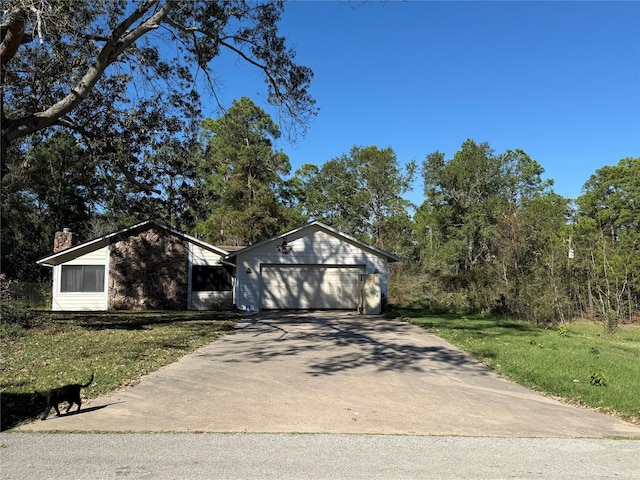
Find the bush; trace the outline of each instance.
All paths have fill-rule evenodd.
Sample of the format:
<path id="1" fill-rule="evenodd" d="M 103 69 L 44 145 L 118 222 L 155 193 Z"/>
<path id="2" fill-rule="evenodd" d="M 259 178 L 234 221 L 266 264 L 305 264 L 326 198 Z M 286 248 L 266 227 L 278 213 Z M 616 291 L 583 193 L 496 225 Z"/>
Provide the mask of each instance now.
<path id="1" fill-rule="evenodd" d="M 7 325 L 12 325 L 24 328 L 28 328 L 37 323 L 39 316 L 36 312 L 24 307 L 20 303 L 4 300 L 0 302 L 0 313 L 1 323 L 3 327 Z"/>
<path id="2" fill-rule="evenodd" d="M 426 309 L 433 313 L 470 313 L 468 294 L 464 291 L 456 290 L 439 279 L 425 274 L 406 274 L 400 277 L 390 279 L 389 290 L 391 303 L 395 305 L 402 305 L 414 308 Z"/>
<path id="3" fill-rule="evenodd" d="M 0 300 L 0 339 L 14 339 L 21 336 L 24 330 L 34 326 L 42 321 L 42 313 L 28 308 L 19 302 L 15 302 L 10 300 Z"/>
<path id="4" fill-rule="evenodd" d="M 4 274 L 0 274 L 0 337 L 5 338 L 14 338 L 20 335 L 23 329 L 31 327 L 41 319 L 41 315 L 27 307 L 26 303 L 16 301 L 12 290 L 19 282 L 8 280 Z"/>

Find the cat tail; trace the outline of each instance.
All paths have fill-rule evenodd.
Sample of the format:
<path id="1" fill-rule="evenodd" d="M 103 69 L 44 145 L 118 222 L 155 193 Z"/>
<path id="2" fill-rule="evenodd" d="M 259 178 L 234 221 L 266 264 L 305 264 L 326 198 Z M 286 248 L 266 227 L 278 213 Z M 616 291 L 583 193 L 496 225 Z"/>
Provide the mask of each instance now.
<path id="1" fill-rule="evenodd" d="M 89 382 L 83 385 L 81 385 L 82 388 L 86 388 L 87 387 L 92 383 L 94 379 L 94 375 L 92 374 L 90 379 Z"/>

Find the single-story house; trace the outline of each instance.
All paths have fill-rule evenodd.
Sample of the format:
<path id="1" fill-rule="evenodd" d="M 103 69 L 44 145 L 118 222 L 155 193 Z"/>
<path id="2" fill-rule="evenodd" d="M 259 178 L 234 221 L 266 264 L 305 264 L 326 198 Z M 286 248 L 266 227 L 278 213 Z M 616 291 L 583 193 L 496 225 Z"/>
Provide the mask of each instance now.
<path id="1" fill-rule="evenodd" d="M 148 221 L 79 245 L 77 235 L 70 231 L 57 232 L 54 243 L 54 254 L 37 261 L 39 265 L 53 268 L 52 310 L 73 311 L 81 310 L 144 309 L 171 309 L 175 310 L 196 309 L 233 308 L 233 267 L 223 265 L 222 258 L 230 252 L 152 221 Z"/>
<path id="2" fill-rule="evenodd" d="M 400 261 L 398 257 L 346 234 L 340 232 L 318 221 L 313 221 L 301 227 L 226 255 L 223 260 L 236 265 L 235 301 L 238 308 L 250 310 L 281 309 L 358 309 L 366 313 L 380 313 L 381 307 L 388 295 L 388 263 Z"/>
<path id="3" fill-rule="evenodd" d="M 215 309 L 235 307 L 250 311 L 270 309 L 338 309 L 359 310 L 365 313 L 378 314 L 388 294 L 388 263 L 399 261 L 398 257 L 316 221 L 280 235 L 232 252 L 231 248 L 214 246 L 153 221 L 148 221 L 79 245 L 76 234 L 67 231 L 55 233 L 54 254 L 37 261 L 39 265 L 53 268 L 52 310 L 171 309 Z"/>

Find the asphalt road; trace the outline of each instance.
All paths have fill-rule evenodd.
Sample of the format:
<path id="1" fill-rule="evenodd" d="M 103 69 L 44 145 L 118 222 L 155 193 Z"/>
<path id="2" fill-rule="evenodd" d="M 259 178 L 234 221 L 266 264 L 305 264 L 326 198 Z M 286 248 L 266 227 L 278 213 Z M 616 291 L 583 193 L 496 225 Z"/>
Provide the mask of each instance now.
<path id="1" fill-rule="evenodd" d="M 299 479 L 394 479 L 596 479 L 637 480 L 640 469 L 640 441 L 627 440 L 437 437 L 391 435 L 263 434 L 40 434 L 0 433 L 1 478 L 5 480 L 152 479 L 156 480 L 173 479 L 255 479 L 276 480 Z"/>

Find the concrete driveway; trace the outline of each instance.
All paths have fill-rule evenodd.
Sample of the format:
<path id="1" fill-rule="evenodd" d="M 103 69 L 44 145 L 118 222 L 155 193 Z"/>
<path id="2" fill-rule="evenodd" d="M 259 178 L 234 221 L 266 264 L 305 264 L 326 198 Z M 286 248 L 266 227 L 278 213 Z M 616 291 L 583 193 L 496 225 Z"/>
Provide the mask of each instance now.
<path id="1" fill-rule="evenodd" d="M 491 437 L 640 437 L 640 427 L 606 415 L 564 404 L 509 382 L 441 339 L 411 324 L 376 316 L 364 316 L 349 312 L 279 312 L 248 315 L 238 326 L 236 331 L 145 377 L 137 384 L 87 402 L 80 413 L 34 422 L 19 429 L 25 431 L 174 432 L 272 432 L 441 435 Z"/>

